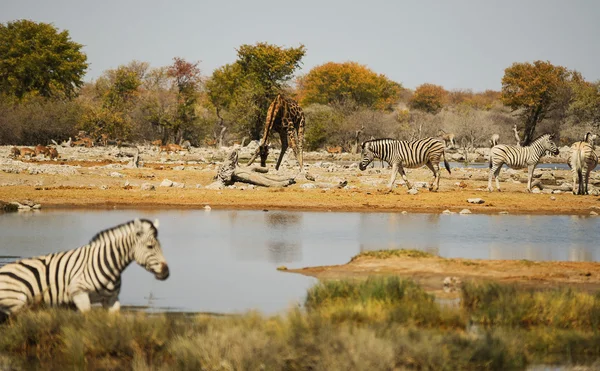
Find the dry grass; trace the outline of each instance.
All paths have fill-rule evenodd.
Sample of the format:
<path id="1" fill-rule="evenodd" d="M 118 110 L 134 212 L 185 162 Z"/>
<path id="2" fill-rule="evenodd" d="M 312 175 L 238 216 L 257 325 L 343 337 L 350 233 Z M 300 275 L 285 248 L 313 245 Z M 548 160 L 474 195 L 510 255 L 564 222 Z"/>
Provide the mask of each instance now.
<path id="1" fill-rule="evenodd" d="M 0 327 L 0 368 L 88 368 L 154 370 L 256 370 L 346 370 L 353 369 L 386 370 L 409 369 L 432 370 L 489 370 L 522 369 L 532 362 L 585 363 L 600 357 L 600 339 L 595 321 L 597 296 L 575 291 L 551 292 L 535 292 L 514 287 L 493 285 L 467 286 L 463 291 L 464 307 L 441 307 L 426 293 L 413 282 L 396 278 L 379 277 L 361 281 L 342 281 L 321 283 L 310 290 L 307 296 L 306 310 L 294 309 L 282 315 L 269 317 L 253 312 L 233 316 L 181 315 L 130 313 L 112 315 L 101 309 L 85 314 L 57 309 L 22 312 Z M 521 321 L 514 318 L 531 318 L 534 312 L 516 310 L 517 306 L 539 309 L 538 320 Z M 514 311 L 510 318 L 495 314 Z"/>

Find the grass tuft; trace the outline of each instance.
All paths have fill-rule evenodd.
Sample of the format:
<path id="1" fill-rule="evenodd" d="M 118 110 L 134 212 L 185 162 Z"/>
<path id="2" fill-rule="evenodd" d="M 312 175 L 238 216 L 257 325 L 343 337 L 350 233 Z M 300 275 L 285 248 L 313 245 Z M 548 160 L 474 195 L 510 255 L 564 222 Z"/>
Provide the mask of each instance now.
<path id="1" fill-rule="evenodd" d="M 411 249 L 392 249 L 388 250 L 363 251 L 351 258 L 351 262 L 355 260 L 362 257 L 368 257 L 378 259 L 387 259 L 393 257 L 402 257 L 419 258 L 423 258 L 434 257 L 434 255 L 423 251 Z"/>

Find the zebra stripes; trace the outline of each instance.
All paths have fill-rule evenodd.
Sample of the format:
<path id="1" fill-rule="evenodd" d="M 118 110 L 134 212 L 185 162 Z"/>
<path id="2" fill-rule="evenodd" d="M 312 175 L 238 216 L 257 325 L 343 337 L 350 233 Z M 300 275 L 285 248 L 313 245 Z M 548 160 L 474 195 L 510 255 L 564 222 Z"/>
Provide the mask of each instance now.
<path id="1" fill-rule="evenodd" d="M 439 166 L 440 158 L 443 158 L 446 170 L 450 173 L 450 169 L 445 157 L 445 146 L 442 140 L 430 137 L 424 139 L 409 141 L 401 141 L 393 139 L 376 139 L 363 142 L 362 147 L 362 159 L 359 165 L 360 170 L 365 170 L 370 163 L 376 158 L 380 159 L 387 162 L 392 165 L 392 172 L 390 182 L 387 187 L 392 190 L 398 171 L 399 171 L 409 190 L 411 187 L 405 173 L 404 168 L 417 168 L 425 165 L 434 173 L 434 178 L 429 189 L 436 192 L 439 188 L 440 171 Z"/>
<path id="2" fill-rule="evenodd" d="M 547 152 L 557 155 L 559 151 L 556 145 L 553 141 L 553 134 L 544 134 L 538 138 L 529 146 L 522 147 L 511 145 L 500 144 L 493 147 L 490 152 L 489 164 L 490 170 L 488 182 L 488 191 L 493 191 L 492 184 L 492 178 L 495 177 L 497 190 L 501 191 L 498 176 L 503 164 L 505 164 L 514 169 L 528 168 L 528 178 L 527 191 L 531 192 L 531 186 L 534 169 L 542 156 Z"/>
<path id="3" fill-rule="evenodd" d="M 40 303 L 52 306 L 74 305 L 82 312 L 90 309 L 91 304 L 99 303 L 111 311 L 117 311 L 121 308 L 118 300 L 121 284 L 121 273 L 133 261 L 153 273 L 158 280 L 166 280 L 170 274 L 157 237 L 158 221 L 153 222 L 143 219 L 137 219 L 100 232 L 86 245 L 72 250 L 31 258 L 23 259 L 6 265 L 0 268 L 0 322 L 25 306 Z"/>
<path id="4" fill-rule="evenodd" d="M 598 159 L 592 140 L 591 133 L 588 132 L 583 141 L 575 142 L 571 147 L 572 152 L 569 161 L 573 177 L 573 194 L 585 195 L 588 194 L 589 173 L 598 165 Z"/>

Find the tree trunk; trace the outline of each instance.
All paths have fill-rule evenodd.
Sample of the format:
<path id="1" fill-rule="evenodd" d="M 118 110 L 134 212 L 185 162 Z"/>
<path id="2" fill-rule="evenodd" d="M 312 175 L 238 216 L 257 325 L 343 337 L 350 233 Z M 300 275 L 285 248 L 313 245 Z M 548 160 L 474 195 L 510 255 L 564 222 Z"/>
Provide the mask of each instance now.
<path id="1" fill-rule="evenodd" d="M 536 126 L 540 120 L 541 122 L 541 118 L 542 107 L 538 106 L 535 110 L 528 115 L 526 120 L 524 133 L 523 137 L 522 146 L 529 146 L 534 139 L 534 135 Z"/>

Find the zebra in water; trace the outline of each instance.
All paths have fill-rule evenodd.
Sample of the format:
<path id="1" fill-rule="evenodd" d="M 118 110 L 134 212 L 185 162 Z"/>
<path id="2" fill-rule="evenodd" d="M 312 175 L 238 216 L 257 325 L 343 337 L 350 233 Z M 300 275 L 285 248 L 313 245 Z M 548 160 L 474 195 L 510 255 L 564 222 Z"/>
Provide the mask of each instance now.
<path id="1" fill-rule="evenodd" d="M 4 321 L 11 315 L 25 306 L 40 303 L 52 306 L 65 306 L 74 305 L 82 312 L 89 311 L 92 303 L 100 303 L 111 311 L 117 311 L 121 308 L 118 298 L 121 285 L 121 273 L 133 260 L 153 274 L 158 280 L 166 280 L 169 275 L 169 269 L 162 252 L 160 243 L 157 238 L 158 221 L 153 222 L 143 219 L 137 219 L 100 232 L 86 245 L 72 250 L 31 258 L 23 259 L 6 265 L 0 268 L 0 322 Z"/>
<path id="2" fill-rule="evenodd" d="M 501 192 L 498 176 L 503 164 L 507 164 L 510 168 L 517 169 L 528 168 L 528 176 L 527 191 L 530 192 L 534 170 L 541 157 L 547 152 L 556 155 L 560 152 L 553 140 L 554 134 L 544 134 L 532 142 L 531 145 L 523 147 L 511 145 L 500 144 L 493 147 L 490 152 L 489 165 L 490 170 L 488 182 L 488 191 L 492 192 L 492 178 L 495 177 L 497 190 Z"/>
<path id="3" fill-rule="evenodd" d="M 573 176 L 573 194 L 585 195 L 588 194 L 589 173 L 598 165 L 598 159 L 593 142 L 596 136 L 588 132 L 585 136 L 583 141 L 575 142 L 571 147 L 572 151 L 569 161 Z"/>
<path id="4" fill-rule="evenodd" d="M 392 170 L 391 177 L 388 187 L 391 191 L 398 172 L 399 171 L 409 190 L 411 187 L 405 173 L 404 168 L 417 168 L 425 165 L 434 173 L 434 178 L 429 189 L 431 191 L 437 191 L 439 187 L 440 172 L 439 163 L 442 156 L 446 168 L 449 174 L 451 173 L 448 163 L 445 157 L 445 146 L 443 141 L 439 139 L 429 137 L 423 139 L 408 141 L 401 141 L 393 139 L 377 139 L 366 141 L 362 143 L 362 159 L 359 165 L 360 171 L 365 170 L 370 163 L 376 158 L 387 162 L 392 165 Z"/>

